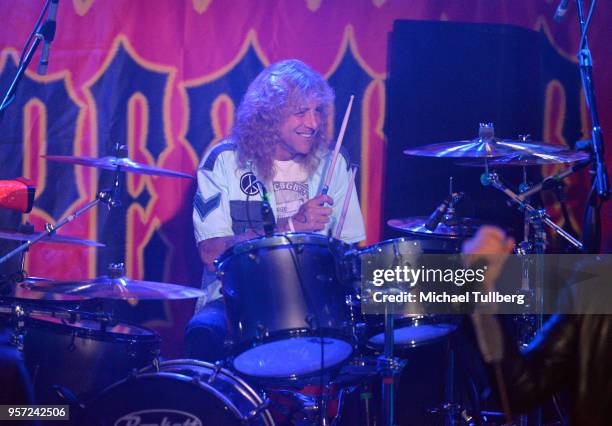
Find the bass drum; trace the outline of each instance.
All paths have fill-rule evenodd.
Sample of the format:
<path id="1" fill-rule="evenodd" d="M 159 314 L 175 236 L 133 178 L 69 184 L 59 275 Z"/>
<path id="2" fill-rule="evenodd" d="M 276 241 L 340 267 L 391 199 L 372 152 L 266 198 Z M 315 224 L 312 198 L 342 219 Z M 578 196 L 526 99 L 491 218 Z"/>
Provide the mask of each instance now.
<path id="1" fill-rule="evenodd" d="M 192 426 L 213 425 L 275 425 L 267 407 L 267 401 L 244 381 L 227 370 L 205 362 L 184 359 L 163 362 L 157 366 L 150 367 L 113 385 L 105 390 L 86 407 L 82 424 L 123 426 L 140 425 L 188 425 Z"/>

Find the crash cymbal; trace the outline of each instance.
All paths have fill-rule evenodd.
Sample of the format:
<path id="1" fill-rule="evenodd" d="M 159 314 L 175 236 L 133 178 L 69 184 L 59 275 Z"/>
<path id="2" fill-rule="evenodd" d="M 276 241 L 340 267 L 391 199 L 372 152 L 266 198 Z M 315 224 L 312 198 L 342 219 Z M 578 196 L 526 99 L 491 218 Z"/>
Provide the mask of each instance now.
<path id="1" fill-rule="evenodd" d="M 566 164 L 589 160 L 589 155 L 581 151 L 567 151 L 554 153 L 516 154 L 505 157 L 498 157 L 486 161 L 486 165 L 493 168 L 502 167 L 515 167 L 536 166 L 567 163 Z M 474 160 L 457 162 L 457 165 L 473 167 L 485 167 L 485 159 Z"/>
<path id="2" fill-rule="evenodd" d="M 104 247 L 105 244 L 94 241 L 73 237 L 54 234 L 49 235 L 38 242 L 43 243 L 68 244 L 96 247 Z M 26 233 L 9 230 L 0 230 L 0 239 L 19 241 L 30 241 L 44 233 L 40 232 Z"/>
<path id="3" fill-rule="evenodd" d="M 429 217 L 423 216 L 416 217 L 389 219 L 387 223 L 390 227 L 407 233 L 413 235 L 454 239 L 461 239 L 471 237 L 483 223 L 475 219 L 468 218 L 454 217 L 450 220 L 440 222 L 434 231 L 430 231 L 424 226 Z"/>
<path id="4" fill-rule="evenodd" d="M 130 279 L 124 276 L 113 277 L 105 275 L 93 279 L 81 281 L 56 281 L 31 285 L 28 289 L 33 291 L 51 293 L 88 298 L 113 299 L 145 299 L 149 300 L 162 299 L 183 299 L 196 298 L 204 295 L 204 291 L 181 285 Z"/>
<path id="5" fill-rule="evenodd" d="M 501 139 L 495 137 L 494 132 L 494 127 L 492 123 L 480 123 L 478 137 L 470 140 L 466 140 L 438 143 L 423 146 L 412 149 L 405 150 L 403 154 L 414 156 L 422 156 L 442 158 L 489 158 L 502 157 L 519 154 L 552 154 L 564 150 L 564 148 L 560 146 L 531 141 L 528 135 L 519 140 Z"/>
<path id="6" fill-rule="evenodd" d="M 494 138 L 475 138 L 477 139 L 432 144 L 403 151 L 405 155 L 418 156 L 422 156 L 442 158 L 489 158 L 504 157 L 521 154 L 524 155 L 551 155 L 561 152 L 563 149 L 559 146 L 537 142 L 526 142 L 519 140 L 505 140 Z"/>
<path id="7" fill-rule="evenodd" d="M 43 155 L 43 157 L 50 161 L 79 165 L 112 171 L 117 170 L 137 174 L 176 177 L 193 179 L 193 176 L 180 172 L 152 166 L 136 162 L 126 157 L 121 157 L 109 156 L 98 158 L 79 156 Z"/>

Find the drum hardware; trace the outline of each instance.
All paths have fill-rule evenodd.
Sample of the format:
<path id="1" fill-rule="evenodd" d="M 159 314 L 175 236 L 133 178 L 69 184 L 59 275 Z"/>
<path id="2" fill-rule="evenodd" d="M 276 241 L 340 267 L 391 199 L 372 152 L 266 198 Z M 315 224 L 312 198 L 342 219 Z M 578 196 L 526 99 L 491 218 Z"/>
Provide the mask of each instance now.
<path id="1" fill-rule="evenodd" d="M 207 381 L 209 384 L 214 382 L 223 368 L 224 367 L 224 363 L 219 361 L 214 364 L 214 368 L 211 375 L 208 377 Z"/>
<path id="2" fill-rule="evenodd" d="M 536 226 L 545 225 L 549 227 L 575 247 L 581 250 L 583 247 L 582 243 L 553 222 L 545 209 L 536 209 L 522 197 L 514 192 L 502 182 L 497 173 L 493 172 L 489 172 L 486 176 L 486 185 L 490 185 L 507 196 L 509 200 L 518 206 L 520 210 L 523 210 L 529 214 L 529 220 L 531 224 Z M 538 237 L 535 243 L 536 251 L 542 251 L 545 245 L 545 241 Z M 536 236 L 542 233 L 535 233 Z"/>
<path id="3" fill-rule="evenodd" d="M 385 306 L 385 337 L 383 354 L 377 360 L 377 369 L 382 378 L 382 389 L 383 421 L 386 426 L 395 426 L 395 382 L 396 378 L 404 367 L 406 363 L 393 356 L 394 338 L 394 319 Z"/>

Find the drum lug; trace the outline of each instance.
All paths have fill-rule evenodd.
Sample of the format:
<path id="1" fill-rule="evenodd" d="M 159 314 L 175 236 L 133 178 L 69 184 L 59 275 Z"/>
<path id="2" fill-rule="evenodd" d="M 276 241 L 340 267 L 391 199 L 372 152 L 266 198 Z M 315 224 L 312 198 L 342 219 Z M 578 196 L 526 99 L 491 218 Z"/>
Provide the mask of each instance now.
<path id="1" fill-rule="evenodd" d="M 305 317 L 305 321 L 308 325 L 309 327 L 312 331 L 316 331 L 318 328 L 317 324 L 317 320 L 315 316 L 311 314 L 310 314 Z"/>
<path id="2" fill-rule="evenodd" d="M 271 403 L 270 399 L 266 399 L 265 401 L 256 408 L 252 410 L 245 416 L 241 419 L 241 423 L 247 425 L 249 424 L 258 416 L 264 411 L 268 409 Z"/>
<path id="3" fill-rule="evenodd" d="M 268 331 L 264 325 L 262 323 L 258 322 L 256 326 L 256 334 L 255 338 L 259 340 L 263 339 L 263 338 L 267 337 L 268 333 Z"/>
<path id="4" fill-rule="evenodd" d="M 216 379 L 218 375 L 221 371 L 223 367 L 223 362 L 221 361 L 217 361 L 214 365 L 215 365 L 215 367 L 212 373 L 209 377 L 207 381 L 209 384 L 213 383 Z"/>

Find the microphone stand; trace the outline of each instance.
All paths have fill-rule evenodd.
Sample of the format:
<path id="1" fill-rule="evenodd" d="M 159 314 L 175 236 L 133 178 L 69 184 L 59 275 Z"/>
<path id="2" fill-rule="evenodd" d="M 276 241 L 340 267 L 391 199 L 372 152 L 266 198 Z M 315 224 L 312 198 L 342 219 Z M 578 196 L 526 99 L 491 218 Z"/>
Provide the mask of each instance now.
<path id="1" fill-rule="evenodd" d="M 592 56 L 588 46 L 588 40 L 587 36 L 588 24 L 584 19 L 582 0 L 576 0 L 581 32 L 581 36 L 578 56 L 582 83 L 586 101 L 590 114 L 592 127 L 591 131 L 592 137 L 594 160 L 591 173 L 593 189 L 589 194 L 588 202 L 585 211 L 583 226 L 586 252 L 599 253 L 601 244 L 601 223 L 600 212 L 602 204 L 609 199 L 610 191 L 607 171 L 605 163 L 603 135 L 599 120 L 592 74 Z"/>
<path id="2" fill-rule="evenodd" d="M 0 122 L 2 121 L 5 111 L 14 99 L 17 87 L 23 76 L 33 56 L 41 41 L 45 39 L 49 39 L 51 28 L 46 21 L 43 25 L 39 25 L 40 19 L 35 23 L 35 39 L 26 55 L 20 63 L 16 74 L 4 97 L 2 102 L 0 105 Z M 50 3 L 47 0 L 41 13 L 41 18 L 47 9 Z M 29 44 L 30 37 L 27 44 Z"/>

